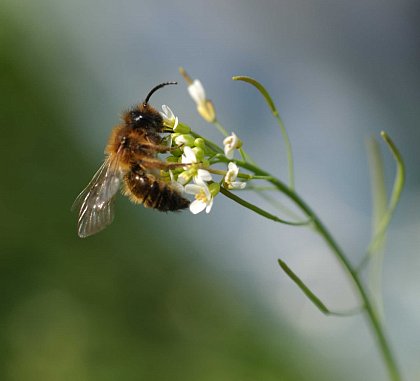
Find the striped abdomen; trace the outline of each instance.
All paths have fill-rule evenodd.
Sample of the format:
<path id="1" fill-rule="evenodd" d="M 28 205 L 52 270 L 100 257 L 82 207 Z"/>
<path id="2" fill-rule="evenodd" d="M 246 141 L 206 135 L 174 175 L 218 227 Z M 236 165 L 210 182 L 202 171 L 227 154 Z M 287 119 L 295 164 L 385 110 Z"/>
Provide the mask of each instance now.
<path id="1" fill-rule="evenodd" d="M 125 185 L 125 194 L 128 195 L 133 202 L 142 204 L 146 207 L 156 209 L 160 211 L 174 211 L 188 208 L 190 201 L 182 196 L 180 192 L 172 186 L 164 181 L 157 178 L 153 175 L 144 173 L 144 171 L 131 169 L 124 177 Z"/>

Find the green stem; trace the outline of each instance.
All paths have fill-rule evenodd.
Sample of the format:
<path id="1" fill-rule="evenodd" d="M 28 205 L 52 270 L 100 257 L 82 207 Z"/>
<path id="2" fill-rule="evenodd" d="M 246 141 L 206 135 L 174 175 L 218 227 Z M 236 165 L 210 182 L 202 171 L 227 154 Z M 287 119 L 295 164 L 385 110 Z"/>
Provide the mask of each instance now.
<path id="1" fill-rule="evenodd" d="M 230 192 L 223 187 L 220 187 L 220 193 L 221 193 L 232 200 L 243 206 L 264 217 L 273 221 L 289 225 L 296 226 L 302 226 L 310 224 L 311 220 L 299 222 L 294 222 L 285 220 L 273 215 L 262 209 L 250 203 L 234 194 L 234 193 Z"/>
<path id="2" fill-rule="evenodd" d="M 369 321 L 377 340 L 378 345 L 389 373 L 390 377 L 393 381 L 400 381 L 401 377 L 395 360 L 378 315 L 369 295 L 366 291 L 359 275 L 342 250 L 335 240 L 316 214 L 297 193 L 282 182 L 256 166 L 246 162 L 235 161 L 237 165 L 243 168 L 251 171 L 257 175 L 266 176 L 268 181 L 275 186 L 279 190 L 286 195 L 305 213 L 307 217 L 311 219 L 316 231 L 321 235 L 327 244 L 334 253 L 347 272 L 355 287 L 358 292 L 363 304 Z"/>
<path id="3" fill-rule="evenodd" d="M 225 128 L 221 125 L 219 121 L 216 119 L 213 123 L 220 133 L 226 137 L 229 135 Z"/>
<path id="4" fill-rule="evenodd" d="M 278 263 L 283 270 L 302 291 L 312 302 L 320 311 L 326 315 L 344 317 L 353 316 L 360 313 L 363 309 L 361 307 L 357 307 L 347 311 L 333 311 L 327 308 L 326 306 L 305 284 L 291 269 L 282 259 L 278 259 Z"/>
<path id="5" fill-rule="evenodd" d="M 237 177 L 240 178 L 248 180 L 268 180 L 272 177 L 253 175 L 241 173 L 238 173 Z M 211 173 L 218 175 L 225 176 L 227 172 L 226 170 L 219 170 L 211 168 L 205 167 L 202 168 L 205 169 Z M 278 189 L 276 188 L 275 188 L 276 190 Z"/>
<path id="6" fill-rule="evenodd" d="M 276 110 L 272 112 L 275 117 L 280 128 L 283 139 L 285 144 L 287 156 L 288 166 L 289 180 L 290 188 L 293 189 L 295 188 L 294 169 L 294 167 L 292 151 L 290 140 L 283 122 L 277 109 Z"/>
<path id="7" fill-rule="evenodd" d="M 358 267 L 358 271 L 361 271 L 375 252 L 382 244 L 385 238 L 386 232 L 401 196 L 405 182 L 405 166 L 401 154 L 389 136 L 382 130 L 381 135 L 393 155 L 397 165 L 395 178 L 391 196 L 388 207 L 377 224 L 376 228 L 366 254 L 361 263 Z"/>
<path id="8" fill-rule="evenodd" d="M 375 234 L 382 218 L 387 209 L 387 196 L 384 164 L 379 144 L 372 135 L 366 142 L 368 153 L 368 159 L 371 182 L 372 210 L 372 241 L 374 240 Z M 385 249 L 386 235 L 384 234 L 381 240 L 376 247 L 372 247 L 371 256 L 367 250 L 366 258 L 370 258 L 369 274 L 367 275 L 368 286 L 375 300 L 378 313 L 382 321 L 384 316 L 382 285 L 383 265 Z M 362 268 L 357 268 L 358 273 Z"/>
<path id="9" fill-rule="evenodd" d="M 246 76 L 235 76 L 231 79 L 243 81 L 251 84 L 257 88 L 263 96 L 268 105 L 280 128 L 282 136 L 284 141 L 286 152 L 288 164 L 289 181 L 289 185 L 291 189 L 295 189 L 294 168 L 292 149 L 290 141 L 284 124 L 276 106 L 270 95 L 263 85 L 253 78 Z"/>

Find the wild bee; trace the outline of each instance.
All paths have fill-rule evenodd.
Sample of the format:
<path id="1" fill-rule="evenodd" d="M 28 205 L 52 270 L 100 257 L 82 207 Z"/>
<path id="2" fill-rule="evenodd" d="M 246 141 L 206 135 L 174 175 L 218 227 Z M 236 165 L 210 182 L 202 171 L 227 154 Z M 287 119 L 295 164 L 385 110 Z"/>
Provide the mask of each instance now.
<path id="1" fill-rule="evenodd" d="M 85 189 L 77 197 L 71 209 L 79 209 L 78 224 L 78 237 L 85 237 L 95 234 L 103 229 L 111 223 L 114 217 L 114 205 L 115 197 L 122 182 L 123 188 L 122 193 L 129 197 L 131 201 L 161 211 L 175 211 L 187 208 L 191 204 L 189 200 L 183 197 L 182 192 L 176 184 L 161 176 L 161 170 L 166 171 L 180 166 L 180 164 L 164 162 L 156 156 L 160 153 L 168 153 L 172 148 L 164 143 L 164 137 L 162 133 L 166 132 L 162 117 L 156 109 L 149 105 L 149 100 L 153 93 L 167 85 L 178 84 L 175 82 L 165 82 L 153 88 L 142 103 L 123 113 L 122 122 L 113 129 L 105 150 L 106 159 Z"/>

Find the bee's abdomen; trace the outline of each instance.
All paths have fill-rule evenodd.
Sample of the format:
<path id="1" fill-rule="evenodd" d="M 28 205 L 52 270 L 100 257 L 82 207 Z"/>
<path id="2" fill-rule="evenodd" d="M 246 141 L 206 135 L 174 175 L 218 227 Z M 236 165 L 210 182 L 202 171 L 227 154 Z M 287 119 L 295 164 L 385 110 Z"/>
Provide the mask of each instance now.
<path id="1" fill-rule="evenodd" d="M 179 193 L 175 188 L 163 181 L 158 179 L 152 175 L 135 171 L 129 171 L 125 177 L 125 194 L 129 196 L 132 201 L 136 203 L 141 203 L 146 207 L 156 209 L 160 211 L 174 211 L 184 209 L 189 206 L 190 202 Z"/>

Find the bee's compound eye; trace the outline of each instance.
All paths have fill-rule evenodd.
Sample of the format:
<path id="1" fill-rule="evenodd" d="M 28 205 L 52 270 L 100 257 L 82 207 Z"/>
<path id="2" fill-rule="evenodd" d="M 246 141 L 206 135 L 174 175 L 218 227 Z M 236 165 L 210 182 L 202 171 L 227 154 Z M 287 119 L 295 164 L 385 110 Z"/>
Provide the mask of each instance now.
<path id="1" fill-rule="evenodd" d="M 150 125 L 155 125 L 155 121 L 154 118 L 142 112 L 138 111 L 131 111 L 130 114 L 131 124 L 137 127 L 144 127 Z"/>
<path id="2" fill-rule="evenodd" d="M 131 111 L 130 115 L 132 120 L 134 123 L 138 123 L 140 121 L 144 118 L 142 114 L 138 111 Z"/>

